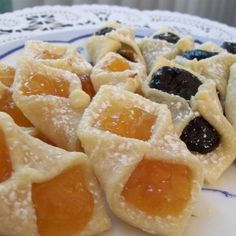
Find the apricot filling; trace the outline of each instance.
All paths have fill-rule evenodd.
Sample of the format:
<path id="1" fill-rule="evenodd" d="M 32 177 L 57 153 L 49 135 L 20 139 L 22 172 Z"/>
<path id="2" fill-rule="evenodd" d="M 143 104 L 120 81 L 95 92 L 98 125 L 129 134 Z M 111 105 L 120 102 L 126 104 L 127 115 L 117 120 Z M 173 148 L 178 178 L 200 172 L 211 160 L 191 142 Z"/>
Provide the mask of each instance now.
<path id="1" fill-rule="evenodd" d="M 0 99 L 0 111 L 8 113 L 10 115 L 17 125 L 25 127 L 32 127 L 33 125 L 31 123 L 24 115 L 21 111 L 15 104 L 12 98 L 12 92 L 9 90 L 5 90 L 1 98 Z"/>
<path id="2" fill-rule="evenodd" d="M 52 95 L 62 97 L 68 97 L 69 95 L 69 82 L 55 77 L 56 78 L 49 78 L 41 74 L 35 74 L 23 82 L 21 89 L 24 95 L 28 96 L 33 95 Z"/>
<path id="3" fill-rule="evenodd" d="M 120 58 L 112 58 L 111 61 L 110 60 L 106 68 L 108 71 L 115 72 L 119 72 L 127 70 L 131 69 L 130 68 L 129 63 L 126 61 Z"/>
<path id="4" fill-rule="evenodd" d="M 80 79 L 83 91 L 87 93 L 91 98 L 95 96 L 96 92 L 95 91 L 92 83 L 88 75 L 84 74 L 80 74 L 79 76 L 78 74 L 79 79 Z"/>
<path id="5" fill-rule="evenodd" d="M 5 136 L 2 130 L 0 128 L 0 183 L 7 180 L 11 175 L 12 171 L 12 164 L 10 159 L 8 147 L 5 138 Z"/>
<path id="6" fill-rule="evenodd" d="M 113 105 L 106 108 L 100 115 L 98 119 L 94 125 L 94 127 L 117 134 L 124 137 L 139 139 L 145 141 L 149 139 L 151 135 L 152 130 L 152 126 L 154 125 L 156 118 L 157 117 L 137 107 L 126 108 L 118 105 L 113 104 Z"/>
<path id="7" fill-rule="evenodd" d="M 62 173 L 51 180 L 43 183 L 34 183 L 32 186 L 32 199 L 36 213 L 38 231 L 41 236 L 50 236 L 54 235 L 61 236 L 69 236 L 82 231 L 90 220 L 92 216 L 94 207 L 94 198 L 85 185 L 84 174 L 81 166 L 76 166 Z"/>
<path id="8" fill-rule="evenodd" d="M 15 73 L 15 69 L 9 66 L 7 66 L 3 68 L 0 68 L 0 82 L 2 82 L 5 86 L 10 87 L 12 84 L 14 80 Z"/>
<path id="9" fill-rule="evenodd" d="M 172 216 L 178 216 L 187 204 L 191 197 L 191 193 L 192 173 L 190 169 L 186 166 L 180 164 L 176 164 L 168 163 L 161 161 L 147 159 L 143 159 L 138 165 L 133 172 L 129 178 L 123 189 L 122 194 L 127 202 L 142 211 L 152 216 L 156 216 L 165 217 L 169 215 Z"/>

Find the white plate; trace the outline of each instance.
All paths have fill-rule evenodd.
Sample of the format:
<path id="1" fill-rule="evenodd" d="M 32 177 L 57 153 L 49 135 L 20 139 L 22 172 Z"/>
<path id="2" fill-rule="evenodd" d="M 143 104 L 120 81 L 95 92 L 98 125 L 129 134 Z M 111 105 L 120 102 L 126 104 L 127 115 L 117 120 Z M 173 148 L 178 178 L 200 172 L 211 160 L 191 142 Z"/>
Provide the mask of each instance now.
<path id="1" fill-rule="evenodd" d="M 230 236 L 236 236 L 236 164 L 234 163 L 217 182 L 214 186 L 205 186 L 200 195 L 199 200 L 187 227 L 184 236 L 223 236 L 221 235 Z M 78 50 L 86 57 L 85 43 L 87 39 L 95 30 L 81 30 L 79 31 L 74 31 L 51 33 L 47 35 L 39 36 L 33 38 L 53 42 L 70 43 L 78 46 Z M 105 236 L 147 236 L 148 234 L 128 225 L 117 218 L 110 212 L 113 223 L 113 229 L 101 235 Z M 12 43 L 1 45 L 0 52 L 0 60 L 9 64 L 15 65 L 17 58 L 21 53 L 23 48 L 24 42 L 22 41 L 17 41 Z M 146 29 L 137 29 L 136 34 L 137 38 L 141 38 L 150 35 L 153 31 Z M 206 39 L 198 37 L 201 41 L 205 41 Z"/>

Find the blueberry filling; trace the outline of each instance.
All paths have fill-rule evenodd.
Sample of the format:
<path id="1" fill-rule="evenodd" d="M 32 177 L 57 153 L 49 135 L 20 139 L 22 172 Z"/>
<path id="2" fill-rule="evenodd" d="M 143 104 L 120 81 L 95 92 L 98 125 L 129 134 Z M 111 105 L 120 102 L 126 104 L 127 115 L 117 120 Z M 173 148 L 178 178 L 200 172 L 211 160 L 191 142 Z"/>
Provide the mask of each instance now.
<path id="1" fill-rule="evenodd" d="M 218 54 L 218 52 L 212 52 L 204 50 L 196 49 L 197 50 L 185 51 L 182 55 L 183 57 L 189 60 L 197 59 L 198 61 L 204 59 L 209 58 Z"/>
<path id="2" fill-rule="evenodd" d="M 104 35 L 110 32 L 115 30 L 115 28 L 109 27 L 105 27 L 95 32 L 95 35 Z"/>
<path id="3" fill-rule="evenodd" d="M 191 96 L 194 96 L 197 92 L 198 91 L 198 87 L 202 84 L 200 80 L 195 76 L 189 72 L 185 70 L 178 68 L 174 67 L 164 66 L 152 74 L 152 76 L 149 84 L 150 88 L 152 88 L 157 89 L 170 94 L 178 95 L 186 99 L 186 100 L 190 100 Z"/>
<path id="4" fill-rule="evenodd" d="M 192 120 L 189 123 L 184 129 L 180 137 L 180 138 L 186 145 L 190 151 L 199 152 L 197 153 L 205 154 L 211 152 L 219 146 L 220 140 L 220 136 L 218 132 L 214 129 L 212 125 L 207 122 L 204 118 L 201 117 L 197 117 Z"/>
<path id="5" fill-rule="evenodd" d="M 178 42 L 180 38 L 175 34 L 170 32 L 164 32 L 166 33 L 155 34 L 153 37 L 153 39 L 157 39 L 164 40 L 170 43 L 173 43 L 174 44 Z"/>
<path id="6" fill-rule="evenodd" d="M 235 54 L 236 54 L 236 43 L 232 42 L 225 42 L 220 46 L 225 49 L 230 53 Z"/>

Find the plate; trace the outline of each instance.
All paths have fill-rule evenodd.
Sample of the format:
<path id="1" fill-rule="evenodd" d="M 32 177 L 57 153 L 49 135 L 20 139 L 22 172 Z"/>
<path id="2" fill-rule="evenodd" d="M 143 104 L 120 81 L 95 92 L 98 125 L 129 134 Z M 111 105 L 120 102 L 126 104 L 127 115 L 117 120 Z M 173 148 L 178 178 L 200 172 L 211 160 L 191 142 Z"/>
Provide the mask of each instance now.
<path id="1" fill-rule="evenodd" d="M 236 236 L 236 225 L 235 221 L 236 217 L 236 163 L 233 163 L 230 168 L 226 170 L 222 177 L 213 185 L 203 187 L 195 209 L 184 234 L 184 236 L 208 236 L 212 235 L 216 236 L 221 235 L 232 236 Z M 38 39 L 48 41 L 54 43 L 68 43 L 78 46 L 78 50 L 86 59 L 88 55 L 85 48 L 85 42 L 93 33 L 97 29 L 90 29 L 88 30 L 82 30 L 51 33 L 41 36 L 32 37 L 32 39 Z M 123 222 L 113 215 L 108 208 L 108 212 L 111 217 L 113 224 L 112 230 L 104 233 L 100 236 L 148 236 L 149 234 L 143 232 Z M 18 57 L 21 53 L 24 46 L 24 40 L 20 40 L 14 42 L 1 45 L 0 52 L 0 60 L 11 65 L 15 65 Z M 147 29 L 136 29 L 136 36 L 138 40 L 153 33 L 153 30 Z M 221 43 L 215 39 L 204 38 L 195 36 L 196 39 L 203 42 L 207 40 L 215 41 L 217 43 Z"/>

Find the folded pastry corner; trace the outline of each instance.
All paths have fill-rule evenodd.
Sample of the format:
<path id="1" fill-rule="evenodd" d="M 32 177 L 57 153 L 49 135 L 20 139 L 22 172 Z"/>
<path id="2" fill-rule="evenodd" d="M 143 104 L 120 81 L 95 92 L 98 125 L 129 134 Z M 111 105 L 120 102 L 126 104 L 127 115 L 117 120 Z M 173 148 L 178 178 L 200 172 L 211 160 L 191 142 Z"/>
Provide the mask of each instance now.
<path id="1" fill-rule="evenodd" d="M 172 123 L 170 113 L 165 105 L 161 105 L 148 100 L 138 95 L 110 86 L 103 86 L 99 91 L 84 114 L 78 129 L 78 133 L 84 148 L 90 159 L 102 188 L 105 192 L 108 203 L 113 212 L 124 221 L 147 232 L 157 235 L 181 235 L 191 215 L 201 187 L 203 179 L 203 174 L 202 167 L 199 161 L 193 157 L 175 133 Z"/>
<path id="2" fill-rule="evenodd" d="M 79 122 L 81 116 L 84 110 L 88 105 L 90 101 L 90 97 L 81 88 L 81 83 L 78 77 L 74 74 L 68 71 L 54 68 L 47 66 L 29 57 L 22 57 L 18 63 L 15 80 L 13 86 L 14 91 L 13 96 L 14 101 L 24 114 L 39 131 L 40 131 L 49 139 L 59 147 L 69 150 L 80 150 L 80 143 L 76 135 L 76 128 Z"/>
<path id="3" fill-rule="evenodd" d="M 85 154 L 77 152 L 69 152 L 49 145 L 31 136 L 18 127 L 7 114 L 0 112 L 0 193 L 0 235 L 15 235 L 92 235 L 100 233 L 110 228 L 111 223 L 105 211 L 102 196 L 89 162 Z"/>

